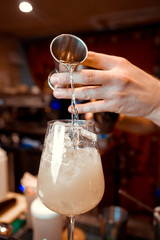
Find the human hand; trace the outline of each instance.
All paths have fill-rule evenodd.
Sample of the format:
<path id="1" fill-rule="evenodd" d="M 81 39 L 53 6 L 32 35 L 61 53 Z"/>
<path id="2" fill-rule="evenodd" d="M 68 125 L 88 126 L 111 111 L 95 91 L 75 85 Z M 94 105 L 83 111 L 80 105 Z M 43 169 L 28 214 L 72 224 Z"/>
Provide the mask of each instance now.
<path id="1" fill-rule="evenodd" d="M 145 117 L 160 125 L 160 82 L 155 78 L 123 58 L 109 55 L 92 52 L 88 52 L 87 58 L 83 64 L 95 69 L 84 69 L 73 73 L 74 84 L 80 84 L 81 87 L 75 88 L 75 97 L 78 99 L 89 100 L 94 99 L 95 101 L 77 105 L 78 111 L 79 113 L 94 112 L 114 112 L 128 116 L 135 117 Z M 59 73 L 53 75 L 51 78 L 51 84 L 59 84 L 68 85 L 70 82 L 69 73 Z M 71 98 L 71 89 L 67 88 L 56 88 L 53 94 L 57 98 Z M 70 107 L 68 111 L 72 111 Z"/>

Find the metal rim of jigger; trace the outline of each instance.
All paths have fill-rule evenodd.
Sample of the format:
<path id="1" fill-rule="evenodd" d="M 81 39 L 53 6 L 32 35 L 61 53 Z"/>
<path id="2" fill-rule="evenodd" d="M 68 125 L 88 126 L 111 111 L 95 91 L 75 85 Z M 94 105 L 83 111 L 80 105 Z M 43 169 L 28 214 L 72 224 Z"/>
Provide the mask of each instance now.
<path id="1" fill-rule="evenodd" d="M 86 51 L 86 53 L 84 59 L 80 62 L 78 63 L 80 64 L 85 60 L 87 56 L 88 50 L 87 46 L 83 40 L 76 36 L 71 34 L 63 34 L 59 35 L 53 39 L 50 45 L 50 52 L 53 58 L 59 63 L 61 62 L 55 57 L 55 56 L 52 51 L 52 46 L 55 41 L 59 38 L 64 36 L 68 36 L 78 40 L 80 43 L 81 41 L 81 43 L 84 47 Z"/>

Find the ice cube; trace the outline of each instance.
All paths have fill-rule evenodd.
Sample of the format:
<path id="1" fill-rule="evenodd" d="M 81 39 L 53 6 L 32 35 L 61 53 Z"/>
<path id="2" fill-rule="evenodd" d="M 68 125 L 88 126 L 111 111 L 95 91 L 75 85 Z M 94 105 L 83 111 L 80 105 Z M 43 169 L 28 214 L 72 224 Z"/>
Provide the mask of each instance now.
<path id="1" fill-rule="evenodd" d="M 88 138 L 88 139 L 93 141 L 94 142 L 98 141 L 97 140 L 97 135 L 94 133 L 87 130 L 83 128 L 81 128 L 81 135 L 84 137 Z"/>

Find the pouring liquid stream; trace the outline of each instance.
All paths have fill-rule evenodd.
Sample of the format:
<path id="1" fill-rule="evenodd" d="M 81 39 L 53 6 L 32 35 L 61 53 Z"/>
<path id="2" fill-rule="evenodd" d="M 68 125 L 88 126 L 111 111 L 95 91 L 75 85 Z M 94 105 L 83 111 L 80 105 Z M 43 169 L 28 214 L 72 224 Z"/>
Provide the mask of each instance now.
<path id="1" fill-rule="evenodd" d="M 70 82 L 71 90 L 71 110 L 72 110 L 71 114 L 72 124 L 73 126 L 78 124 L 78 121 L 76 120 L 79 120 L 78 110 L 77 108 L 75 96 L 74 90 L 74 86 L 73 73 L 78 65 L 76 62 L 70 63 L 62 61 L 64 62 L 61 62 L 65 65 L 69 73 Z M 72 140 L 74 143 L 74 148 L 77 148 L 79 137 L 78 139 L 78 134 L 77 129 L 76 131 L 74 127 L 73 127 L 71 135 L 72 136 Z"/>
<path id="2" fill-rule="evenodd" d="M 71 89 L 71 105 L 72 111 L 71 115 L 72 119 L 72 123 L 75 124 L 78 119 L 79 119 L 77 105 L 76 106 L 76 101 L 75 97 L 74 88 L 73 73 L 76 68 L 79 65 L 76 63 L 69 63 L 64 61 L 60 61 L 66 66 L 67 70 L 68 68 L 70 81 Z"/>
<path id="3" fill-rule="evenodd" d="M 75 95 L 74 91 L 74 87 L 73 74 L 75 66 L 73 67 L 71 67 L 69 71 L 70 77 L 70 81 L 72 93 L 71 98 L 72 115 L 72 120 L 73 124 L 77 122 L 75 121 L 79 119 L 77 106 L 76 103 Z"/>

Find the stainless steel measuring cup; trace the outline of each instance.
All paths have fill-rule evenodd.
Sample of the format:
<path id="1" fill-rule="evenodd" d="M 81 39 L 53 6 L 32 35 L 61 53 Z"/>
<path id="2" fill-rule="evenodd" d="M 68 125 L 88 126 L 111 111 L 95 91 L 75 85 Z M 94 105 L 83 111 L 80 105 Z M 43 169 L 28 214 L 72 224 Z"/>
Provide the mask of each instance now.
<path id="1" fill-rule="evenodd" d="M 86 58 L 87 56 L 88 50 L 86 45 L 79 37 L 69 34 L 62 34 L 60 35 L 59 35 L 53 39 L 50 45 L 50 51 L 55 61 L 55 68 L 56 70 L 54 72 L 60 72 L 60 65 L 63 65 L 62 68 L 64 67 L 64 69 L 66 65 L 74 65 L 75 67 L 82 63 Z M 53 72 L 48 75 L 48 83 L 52 90 L 54 90 L 55 86 L 52 85 L 50 81 L 50 78 L 53 73 Z"/>

